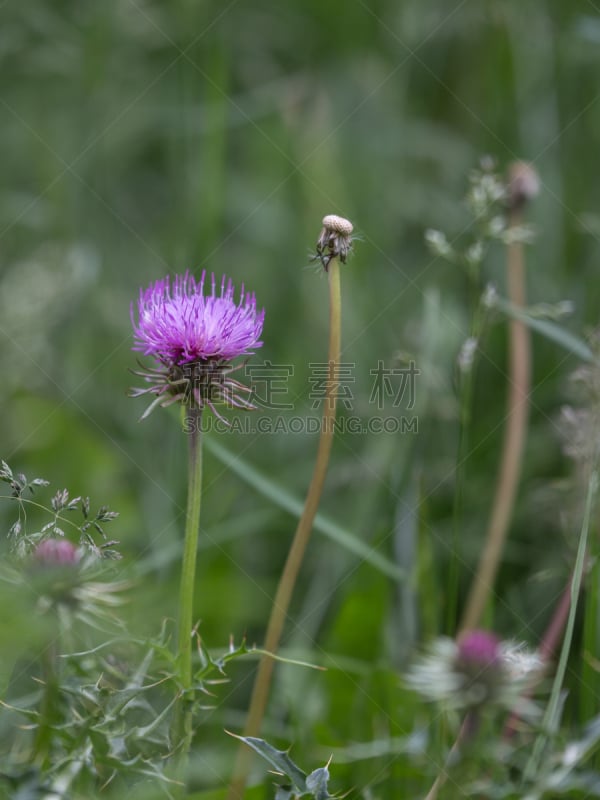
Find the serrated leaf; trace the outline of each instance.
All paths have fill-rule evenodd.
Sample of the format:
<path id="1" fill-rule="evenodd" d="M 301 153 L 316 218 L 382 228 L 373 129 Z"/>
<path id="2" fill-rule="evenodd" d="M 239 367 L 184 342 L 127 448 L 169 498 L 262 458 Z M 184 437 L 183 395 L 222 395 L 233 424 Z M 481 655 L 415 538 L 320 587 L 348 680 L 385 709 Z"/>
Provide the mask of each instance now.
<path id="1" fill-rule="evenodd" d="M 325 766 L 315 770 L 307 776 L 306 781 L 307 790 L 311 793 L 316 800 L 327 800 L 333 796 L 328 793 L 329 769 Z"/>
<path id="2" fill-rule="evenodd" d="M 287 751 L 278 750 L 264 740 L 253 737 L 242 737 L 227 731 L 228 734 L 243 742 L 253 749 L 275 768 L 276 771 L 285 775 L 290 779 L 293 791 L 298 794 L 307 794 L 306 775 L 290 758 Z"/>
<path id="3" fill-rule="evenodd" d="M 145 726 L 138 726 L 130 730 L 127 735 L 127 738 L 131 738 L 144 740 L 150 737 L 150 735 L 154 733 L 168 715 L 175 702 L 179 699 L 176 696 L 152 722 Z"/>

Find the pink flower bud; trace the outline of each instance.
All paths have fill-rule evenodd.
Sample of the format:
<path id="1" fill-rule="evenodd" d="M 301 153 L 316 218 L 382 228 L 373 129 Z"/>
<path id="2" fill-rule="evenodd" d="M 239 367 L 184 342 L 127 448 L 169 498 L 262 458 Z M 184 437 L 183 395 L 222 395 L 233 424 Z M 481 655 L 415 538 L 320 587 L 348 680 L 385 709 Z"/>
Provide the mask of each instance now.
<path id="1" fill-rule="evenodd" d="M 79 562 L 80 558 L 78 550 L 72 543 L 67 540 L 61 539 L 46 539 L 37 546 L 32 556 L 38 564 L 48 567 L 54 567 L 71 565 L 75 565 Z"/>
<path id="2" fill-rule="evenodd" d="M 498 665 L 501 660 L 501 650 L 500 641 L 494 634 L 481 630 L 474 630 L 463 634 L 457 642 L 458 647 L 457 660 L 463 669 L 470 670 L 479 670 Z"/>

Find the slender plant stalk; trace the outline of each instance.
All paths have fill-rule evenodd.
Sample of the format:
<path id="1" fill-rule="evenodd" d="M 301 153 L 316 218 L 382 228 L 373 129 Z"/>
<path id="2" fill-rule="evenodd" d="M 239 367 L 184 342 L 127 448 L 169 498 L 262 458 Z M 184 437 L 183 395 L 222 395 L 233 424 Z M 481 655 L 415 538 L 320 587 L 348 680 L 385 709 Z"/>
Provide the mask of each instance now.
<path id="1" fill-rule="evenodd" d="M 522 455 L 526 436 L 529 406 L 528 400 L 531 378 L 531 353 L 530 334 L 526 325 L 518 320 L 512 318 L 509 324 L 510 348 L 509 388 L 507 416 L 500 467 L 494 500 L 484 546 L 468 598 L 460 627 L 462 631 L 477 628 L 484 613 L 500 562 L 514 506 L 516 492 L 521 473 Z M 507 247 L 507 279 L 509 300 L 517 309 L 526 305 L 525 270 L 523 244 L 513 240 Z M 510 213 L 510 227 L 517 227 L 521 222 L 521 213 L 518 207 Z"/>
<path id="2" fill-rule="evenodd" d="M 599 698 L 596 690 L 598 667 L 596 659 L 599 649 L 597 644 L 599 625 L 598 615 L 599 611 L 600 575 L 600 566 L 594 552 L 596 548 L 591 548 L 593 554 L 590 560 L 590 576 L 586 588 L 585 611 L 581 649 L 581 688 L 579 700 L 580 716 L 583 722 L 587 722 L 596 716 L 598 712 Z M 597 755 L 595 764 L 600 765 L 600 760 Z"/>
<path id="3" fill-rule="evenodd" d="M 538 648 L 538 652 L 542 660 L 547 663 L 553 659 L 558 647 L 567 622 L 571 605 L 572 585 L 573 576 L 571 576 L 560 598 Z M 504 728 L 503 739 L 509 739 L 516 734 L 518 728 L 519 716 L 517 712 L 512 712 Z"/>
<path id="4" fill-rule="evenodd" d="M 337 379 L 336 370 L 340 360 L 341 338 L 341 297 L 339 259 L 335 257 L 329 261 L 328 267 L 330 302 L 330 326 L 328 359 L 329 373 L 323 411 L 321 431 L 316 460 L 303 511 L 298 524 L 278 586 L 266 632 L 264 649 L 273 655 L 277 651 L 295 584 L 311 533 L 324 484 L 332 445 L 336 412 Z M 254 685 L 244 733 L 245 737 L 253 737 L 259 734 L 267 703 L 274 662 L 267 656 L 261 659 Z M 229 800 L 238 800 L 243 797 L 249 769 L 251 754 L 243 744 L 238 751 L 232 782 L 227 796 Z"/>
<path id="5" fill-rule="evenodd" d="M 477 352 L 475 352 L 471 363 L 464 372 L 462 376 L 460 395 L 459 430 L 453 510 L 452 545 L 450 558 L 446 608 L 446 631 L 448 636 L 454 636 L 457 620 L 457 613 L 460 577 L 459 556 L 460 528 L 461 528 L 465 482 L 470 440 L 469 436 L 472 417 L 473 394 L 477 364 Z M 476 300 L 469 337 L 479 344 L 483 328 L 483 316 L 480 298 Z M 473 296 L 477 294 L 478 283 L 476 274 L 470 278 L 470 285 Z"/>
<path id="6" fill-rule="evenodd" d="M 187 408 L 185 412 L 189 439 L 188 462 L 188 490 L 184 544 L 179 600 L 178 631 L 178 649 L 180 668 L 180 678 L 183 690 L 187 694 L 178 705 L 175 717 L 174 728 L 175 746 L 180 748 L 179 764 L 182 770 L 185 766 L 191 743 L 193 733 L 190 689 L 192 684 L 193 609 L 195 576 L 200 519 L 202 471 L 201 408 Z"/>
<path id="7" fill-rule="evenodd" d="M 591 474 L 589 480 L 583 520 L 570 590 L 570 608 L 559 660 L 549 701 L 542 722 L 541 731 L 536 740 L 532 754 L 525 768 L 524 775 L 525 780 L 533 779 L 536 774 L 549 738 L 555 731 L 559 722 L 559 713 L 561 692 L 572 642 L 579 595 L 584 577 L 588 537 L 593 506 L 598 489 L 599 479 L 598 471 L 594 469 Z"/>
<path id="8" fill-rule="evenodd" d="M 425 800 L 436 800 L 440 790 L 447 781 L 449 769 L 453 761 L 458 757 L 462 745 L 471 738 L 476 733 L 479 726 L 479 715 L 477 711 L 471 710 L 466 714 L 456 739 L 447 758 L 446 763 L 426 796 Z"/>
<path id="9" fill-rule="evenodd" d="M 571 576 L 561 597 L 540 643 L 538 651 L 542 659 L 547 662 L 552 660 L 557 650 L 568 619 L 572 597 L 572 586 L 573 576 Z"/>

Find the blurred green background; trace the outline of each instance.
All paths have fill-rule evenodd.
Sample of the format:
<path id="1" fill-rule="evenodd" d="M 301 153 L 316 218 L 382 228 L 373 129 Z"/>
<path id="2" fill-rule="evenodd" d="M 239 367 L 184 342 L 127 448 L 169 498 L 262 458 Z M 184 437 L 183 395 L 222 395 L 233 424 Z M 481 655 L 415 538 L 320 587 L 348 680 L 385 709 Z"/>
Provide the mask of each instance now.
<path id="1" fill-rule="evenodd" d="M 316 532 L 295 595 L 286 644 L 295 653 L 332 667 L 327 674 L 281 667 L 266 731 L 293 743 L 306 768 L 349 741 L 406 735 L 415 723 L 407 700 L 400 708 L 397 675 L 416 641 L 443 630 L 457 437 L 456 356 L 468 333 L 470 312 L 464 274 L 429 254 L 422 239 L 425 228 L 439 228 L 459 243 L 468 237 L 471 220 L 463 202 L 468 173 L 485 153 L 494 156 L 501 170 L 516 157 L 533 161 L 543 186 L 529 216 L 539 234 L 528 254 L 528 291 L 532 302 L 574 300 L 573 331 L 597 324 L 600 283 L 597 279 L 600 186 L 596 173 L 599 138 L 600 13 L 592 2 L 389 0 L 345 2 L 211 2 L 131 0 L 5 0 L 0 7 L 0 139 L 4 166 L 0 202 L 0 337 L 2 455 L 12 466 L 121 512 L 110 533 L 121 541 L 124 568 L 140 577 L 127 610 L 139 630 L 152 635 L 175 609 L 185 493 L 185 444 L 175 411 L 158 411 L 138 425 L 145 401 L 126 398 L 134 362 L 129 308 L 140 288 L 168 273 L 206 269 L 250 287 L 266 310 L 264 345 L 253 360 L 295 366 L 289 386 L 295 416 L 313 415 L 309 364 L 326 360 L 327 283 L 309 261 L 324 213 L 337 213 L 352 219 L 361 238 L 343 274 L 343 361 L 354 364 L 354 413 L 368 418 L 371 370 L 405 352 L 417 361 L 418 434 L 338 436 L 321 510 L 327 518 L 406 572 L 399 581 Z M 536 642 L 568 574 L 576 538 L 568 524 L 575 495 L 564 488 L 571 469 L 562 454 L 556 417 L 569 396 L 567 377 L 577 362 L 555 345 L 536 336 L 530 437 L 511 537 L 500 579 L 495 625 L 503 635 Z M 230 634 L 260 644 L 273 593 L 296 519 L 207 451 L 197 603 L 202 635 L 210 647 L 225 647 Z M 477 558 L 494 486 L 505 404 L 506 326 L 501 319 L 487 338 L 477 382 L 460 545 L 462 596 Z M 316 448 L 315 435 L 226 433 L 209 437 L 300 499 L 305 493 Z M 235 748 L 221 728 L 241 730 L 254 664 L 235 665 L 208 721 L 206 747 L 214 785 L 227 775 Z M 353 767 L 353 785 L 375 787 L 394 776 L 393 756 Z M 483 278 L 505 291 L 500 248 L 485 261 Z M 386 405 L 385 416 L 403 413 Z"/>

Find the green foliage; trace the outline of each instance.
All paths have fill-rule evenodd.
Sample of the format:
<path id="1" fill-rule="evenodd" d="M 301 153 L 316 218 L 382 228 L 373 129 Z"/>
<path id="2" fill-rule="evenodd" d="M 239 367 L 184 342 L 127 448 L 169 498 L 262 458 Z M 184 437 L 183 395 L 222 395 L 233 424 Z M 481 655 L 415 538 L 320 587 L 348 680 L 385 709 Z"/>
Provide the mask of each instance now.
<path id="1" fill-rule="evenodd" d="M 299 518 L 302 511 L 303 502 L 269 479 L 255 468 L 245 462 L 242 457 L 233 455 L 223 446 L 214 440 L 208 439 L 207 448 L 234 473 L 240 476 L 244 481 L 269 500 Z M 317 514 L 315 518 L 314 528 L 335 543 L 366 562 L 371 564 L 385 575 L 400 581 L 406 576 L 392 561 L 366 545 L 350 532 L 331 520 Z"/>
<path id="2" fill-rule="evenodd" d="M 67 0 L 1 4 L 0 42 L 3 179 L 0 194 L 0 395 L 3 457 L 0 517 L 2 560 L 0 587 L 0 696 L 7 705 L 0 715 L 1 792 L 20 800 L 47 795 L 54 780 L 72 781 L 60 798 L 177 796 L 163 756 L 169 755 L 170 703 L 179 688 L 171 644 L 185 508 L 185 446 L 175 413 L 162 412 L 137 425 L 143 406 L 125 396 L 135 367 L 128 306 L 151 280 L 188 269 L 224 272 L 252 290 L 267 311 L 263 347 L 252 360 L 294 367 L 280 400 L 293 404 L 285 419 L 311 416 L 311 364 L 323 362 L 327 320 L 325 282 L 308 266 L 324 213 L 349 216 L 362 240 L 343 271 L 343 360 L 354 365 L 350 417 L 399 419 L 408 409 L 371 403 L 372 369 L 416 359 L 418 432 L 337 434 L 323 501 L 288 623 L 263 737 L 293 747 L 301 764 L 324 764 L 333 751 L 336 783 L 362 800 L 425 796 L 447 758 L 456 733 L 399 681 L 421 643 L 454 630 L 477 560 L 494 491 L 506 403 L 507 319 L 519 316 L 533 331 L 533 393 L 521 483 L 490 618 L 500 636 L 538 645 L 573 570 L 588 466 L 565 455 L 562 407 L 579 401 L 569 376 L 581 361 L 594 368 L 588 331 L 599 323 L 597 133 L 600 24 L 592 4 L 379 0 L 367 3 L 247 3 Z M 317 438 L 306 432 L 265 434 L 239 429 L 208 434 L 196 609 L 202 642 L 263 642 L 265 621 L 313 464 Z M 562 685 L 561 715 L 537 777 L 520 781 L 538 730 L 520 729 L 510 755 L 494 730 L 488 750 L 464 758 L 442 797 L 597 797 L 600 626 L 597 520 L 592 514 L 584 583 Z M 187 796 L 196 800 L 223 800 L 237 746 L 222 730 L 242 731 L 257 652 L 224 663 L 230 683 L 220 688 L 222 659 L 201 645 L 196 654 L 194 698 L 198 710 Z M 503 205 L 493 177 L 483 201 L 473 182 L 484 154 L 493 154 L 498 180 L 515 157 L 534 161 L 542 187 L 526 216 L 528 305 L 521 313 L 505 302 Z M 86 604 L 48 604 L 18 562 L 42 540 L 63 535 L 92 555 L 123 555 L 76 577 Z M 49 725 L 53 772 L 32 760 L 49 642 L 60 678 Z M 465 458 L 457 462 L 464 356 L 472 355 L 474 308 L 481 313 Z M 274 795 L 261 764 L 246 800 Z M 453 509 L 457 481 L 462 486 L 461 513 L 455 530 Z M 495 307 L 484 307 L 482 296 L 489 285 L 496 287 Z M 292 660 L 327 665 L 326 673 L 298 667 Z M 110 520 L 96 501 L 120 510 L 119 522 Z M 583 442 L 595 443 L 594 428 L 580 426 Z"/>
<path id="3" fill-rule="evenodd" d="M 65 531 L 59 525 L 68 526 L 79 534 L 79 542 L 87 548 L 92 554 L 107 558 L 119 559 L 121 554 L 113 547 L 119 542 L 107 539 L 103 526 L 118 517 L 118 513 L 112 511 L 106 506 L 101 506 L 95 514 L 91 514 L 90 497 L 80 497 L 70 498 L 68 489 L 58 490 L 51 499 L 50 508 L 23 496 L 29 494 L 33 495 L 36 488 L 50 486 L 50 481 L 40 478 L 29 479 L 22 472 L 15 475 L 4 459 L 0 463 L 0 481 L 9 485 L 11 489 L 11 498 L 0 496 L 0 500 L 15 499 L 18 510 L 18 517 L 10 526 L 7 534 L 12 550 L 19 558 L 31 552 L 34 547 L 46 538 L 53 536 L 65 538 Z M 33 531 L 28 524 L 28 506 L 52 518 Z M 78 512 L 81 519 L 77 524 L 64 515 L 73 516 L 73 512 Z M 94 531 L 101 536 L 101 545 L 97 544 L 92 535 Z"/>
<path id="4" fill-rule="evenodd" d="M 289 779 L 289 784 L 278 786 L 275 795 L 275 800 L 293 800 L 305 796 L 310 796 L 317 800 L 326 800 L 335 797 L 328 792 L 329 773 L 328 765 L 317 769 L 308 774 L 304 773 L 292 760 L 287 751 L 278 750 L 267 742 L 255 737 L 234 736 L 258 753 L 275 769 L 276 773 Z"/>
<path id="5" fill-rule="evenodd" d="M 541 319 L 537 316 L 533 316 L 531 311 L 523 310 L 516 308 L 507 301 L 495 296 L 490 301 L 491 307 L 496 307 L 509 316 L 523 322 L 533 330 L 541 334 L 584 361 L 594 363 L 598 360 L 592 350 L 586 342 L 573 334 L 564 327 L 548 319 Z"/>
<path id="6" fill-rule="evenodd" d="M 45 666 L 39 690 L 35 695 L 15 699 L 3 707 L 14 718 L 22 717 L 27 723 L 16 742 L 27 767 L 16 769 L 9 760 L 6 766 L 0 762 L 0 785 L 12 786 L 15 792 L 52 792 L 68 797 L 93 796 L 110 788 L 110 796 L 118 797 L 130 787 L 141 785 L 176 787 L 169 759 L 174 747 L 171 737 L 172 711 L 181 696 L 176 656 L 172 653 L 169 630 L 165 625 L 160 635 L 149 642 L 129 636 L 121 636 L 105 640 L 100 646 L 72 653 L 61 654 L 50 663 L 48 656 L 57 641 L 49 643 L 40 655 Z M 198 668 L 195 673 L 192 704 L 198 720 L 208 712 L 204 698 L 214 696 L 214 686 L 222 681 L 225 665 L 249 653 L 245 645 L 230 648 L 222 655 L 213 655 L 198 643 Z"/>

